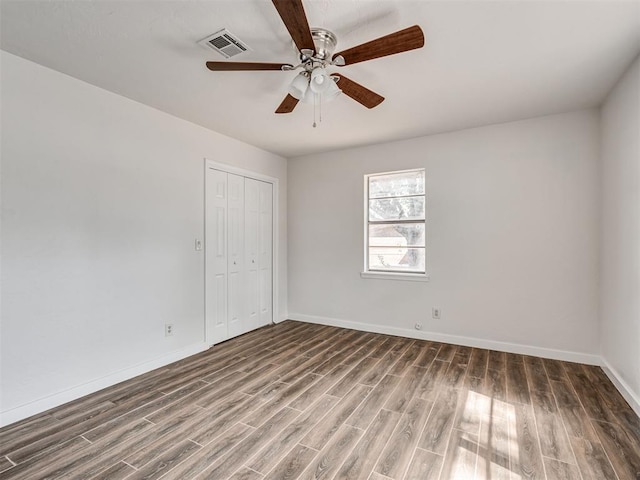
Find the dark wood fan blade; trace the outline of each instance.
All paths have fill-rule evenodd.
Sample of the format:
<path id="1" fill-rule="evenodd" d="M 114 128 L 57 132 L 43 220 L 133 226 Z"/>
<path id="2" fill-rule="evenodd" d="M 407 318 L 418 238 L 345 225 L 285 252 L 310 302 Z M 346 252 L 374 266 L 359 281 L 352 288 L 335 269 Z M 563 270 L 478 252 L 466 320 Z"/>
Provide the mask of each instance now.
<path id="1" fill-rule="evenodd" d="M 334 58 L 340 54 L 345 60 L 345 65 L 349 65 L 369 60 L 420 48 L 424 46 L 424 35 L 420 27 L 416 25 L 351 48 L 335 54 Z"/>
<path id="2" fill-rule="evenodd" d="M 272 63 L 258 63 L 236 62 L 206 62 L 207 68 L 212 71 L 236 71 L 259 70 L 282 70 L 283 66 L 291 66 L 290 64 Z"/>
<path id="3" fill-rule="evenodd" d="M 306 15 L 301 0 L 272 0 L 275 7 L 298 49 L 299 50 L 307 49 L 315 51 L 315 47 Z"/>
<path id="4" fill-rule="evenodd" d="M 287 113 L 291 113 L 299 102 L 299 100 L 288 94 L 274 113 L 280 114 Z"/>
<path id="5" fill-rule="evenodd" d="M 375 107 L 385 100 L 383 97 L 341 74 L 332 74 L 332 76 L 338 76 L 339 78 L 337 85 L 342 91 L 346 95 L 350 97 L 361 104 L 370 109 Z"/>

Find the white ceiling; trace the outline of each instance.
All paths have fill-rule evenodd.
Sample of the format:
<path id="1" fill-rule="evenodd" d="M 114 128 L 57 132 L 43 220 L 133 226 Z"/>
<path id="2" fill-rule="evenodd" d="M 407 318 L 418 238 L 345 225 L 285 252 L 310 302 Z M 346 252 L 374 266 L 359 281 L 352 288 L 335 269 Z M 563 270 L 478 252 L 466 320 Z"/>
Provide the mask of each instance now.
<path id="1" fill-rule="evenodd" d="M 322 108 L 323 123 L 313 129 L 313 105 L 299 104 L 291 115 L 277 115 L 273 113 L 283 98 L 294 72 L 209 72 L 205 67 L 206 60 L 224 60 L 215 52 L 204 49 L 195 42 L 224 27 L 253 48 L 232 60 L 297 63 L 291 39 L 271 2 L 266 0 L 135 0 L 67 1 L 2 0 L 0 4 L 2 49 L 187 120 L 286 157 L 381 142 L 597 106 L 640 50 L 640 1 L 511 1 L 308 0 L 304 2 L 310 25 L 328 28 L 339 36 L 338 51 L 418 23 L 426 34 L 425 48 L 342 68 L 340 72 L 387 98 L 379 107 L 369 110 L 344 95 Z"/>

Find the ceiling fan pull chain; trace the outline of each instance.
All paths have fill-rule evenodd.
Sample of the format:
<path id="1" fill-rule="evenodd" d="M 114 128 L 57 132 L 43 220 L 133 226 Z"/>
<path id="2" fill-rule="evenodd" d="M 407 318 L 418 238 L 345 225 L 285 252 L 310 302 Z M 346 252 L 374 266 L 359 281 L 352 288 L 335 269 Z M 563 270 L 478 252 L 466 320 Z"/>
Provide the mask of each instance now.
<path id="1" fill-rule="evenodd" d="M 317 96 L 318 95 L 314 94 L 314 103 L 313 101 L 314 109 L 314 117 L 313 128 L 315 128 L 317 127 L 316 122 L 316 112 Z"/>

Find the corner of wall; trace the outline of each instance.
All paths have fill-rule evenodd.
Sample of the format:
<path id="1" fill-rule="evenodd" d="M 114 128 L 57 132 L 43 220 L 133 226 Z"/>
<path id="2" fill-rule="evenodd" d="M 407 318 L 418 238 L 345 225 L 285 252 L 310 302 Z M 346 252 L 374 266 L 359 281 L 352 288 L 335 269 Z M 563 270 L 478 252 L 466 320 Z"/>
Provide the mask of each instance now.
<path id="1" fill-rule="evenodd" d="M 604 371 L 636 413 L 640 415 L 640 358 L 637 353 L 640 348 L 640 302 L 636 293 L 640 287 L 636 266 L 640 260 L 640 216 L 638 183 L 636 179 L 640 173 L 640 143 L 637 132 L 640 128 L 640 91 L 637 86 L 640 79 L 640 55 L 638 55 L 623 73 L 607 95 L 599 109 L 599 210 L 599 245 L 598 312 L 601 364 Z"/>
<path id="2" fill-rule="evenodd" d="M 638 416 L 640 417 L 640 398 L 627 383 L 623 380 L 621 376 L 607 361 L 603 356 L 601 359 L 601 367 L 605 373 L 614 385 Z"/>

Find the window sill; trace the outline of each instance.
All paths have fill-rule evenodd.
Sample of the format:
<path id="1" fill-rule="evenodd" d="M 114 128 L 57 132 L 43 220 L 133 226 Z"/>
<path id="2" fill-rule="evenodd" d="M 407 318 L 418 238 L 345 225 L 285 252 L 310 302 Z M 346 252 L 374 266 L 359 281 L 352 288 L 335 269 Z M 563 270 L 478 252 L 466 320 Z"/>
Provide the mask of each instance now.
<path id="1" fill-rule="evenodd" d="M 382 272 L 361 272 L 360 274 L 361 278 L 368 279 L 400 280 L 401 281 L 429 282 L 430 278 L 428 274 L 412 274 L 404 273 Z"/>

